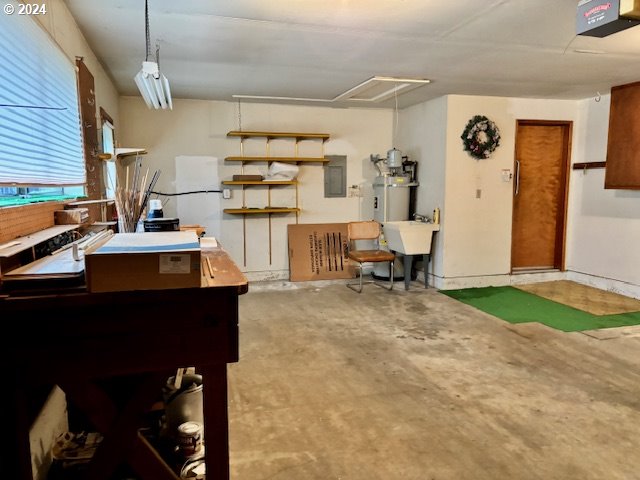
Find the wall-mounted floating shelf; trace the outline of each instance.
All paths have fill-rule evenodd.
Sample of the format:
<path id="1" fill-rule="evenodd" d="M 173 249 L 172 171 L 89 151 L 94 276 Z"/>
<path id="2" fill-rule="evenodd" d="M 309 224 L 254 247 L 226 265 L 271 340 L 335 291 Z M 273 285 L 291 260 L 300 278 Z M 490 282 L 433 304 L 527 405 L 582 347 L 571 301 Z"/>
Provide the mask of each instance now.
<path id="1" fill-rule="evenodd" d="M 250 181 L 223 181 L 222 184 L 227 185 L 274 185 L 272 186 L 281 185 L 298 185 L 296 180 L 285 181 L 271 180 L 252 180 Z"/>
<path id="2" fill-rule="evenodd" d="M 223 212 L 229 214 L 262 214 L 269 213 L 267 214 L 278 213 L 299 213 L 301 209 L 294 207 L 267 207 L 265 208 L 248 208 L 228 209 L 224 209 Z"/>
<path id="3" fill-rule="evenodd" d="M 77 201 L 66 203 L 67 206 L 72 207 L 80 207 L 99 204 L 100 206 L 100 222 L 94 222 L 93 225 L 99 226 L 102 224 L 108 224 L 109 227 L 113 224 L 107 220 L 107 206 L 115 204 L 115 199 L 111 198 L 109 199 L 103 199 L 87 200 Z"/>
<path id="4" fill-rule="evenodd" d="M 330 138 L 330 134 L 324 133 L 306 133 L 284 132 L 249 131 L 229 131 L 227 134 L 228 137 L 253 138 L 260 137 L 269 139 L 284 138 L 292 138 L 298 140 L 320 139 L 324 142 Z"/>
<path id="5" fill-rule="evenodd" d="M 328 162 L 324 157 L 324 144 L 331 136 L 326 133 L 275 132 L 254 131 L 229 131 L 226 136 L 240 138 L 240 156 L 230 156 L 225 158 L 226 161 L 249 162 L 268 162 L 277 161 L 287 163 L 310 162 Z M 279 139 L 295 139 L 294 156 L 272 156 L 270 153 L 270 141 Z M 264 156 L 248 156 L 244 154 L 244 141 L 249 138 L 263 138 L 266 140 L 265 145 L 266 152 Z M 306 140 L 317 141 L 321 141 L 321 155 L 312 157 L 302 157 L 298 155 L 299 142 Z"/>
<path id="6" fill-rule="evenodd" d="M 582 170 L 593 169 L 606 168 L 606 162 L 586 162 L 582 163 L 574 163 L 572 167 L 573 170 Z"/>
<path id="7" fill-rule="evenodd" d="M 270 162 L 277 161 L 283 163 L 325 163 L 329 162 L 329 159 L 322 157 L 287 157 L 265 156 L 230 156 L 225 158 L 226 161 L 243 162 Z"/>
<path id="8" fill-rule="evenodd" d="M 146 149 L 142 148 L 115 148 L 115 154 L 117 158 L 121 158 L 133 156 L 143 155 L 147 154 Z"/>

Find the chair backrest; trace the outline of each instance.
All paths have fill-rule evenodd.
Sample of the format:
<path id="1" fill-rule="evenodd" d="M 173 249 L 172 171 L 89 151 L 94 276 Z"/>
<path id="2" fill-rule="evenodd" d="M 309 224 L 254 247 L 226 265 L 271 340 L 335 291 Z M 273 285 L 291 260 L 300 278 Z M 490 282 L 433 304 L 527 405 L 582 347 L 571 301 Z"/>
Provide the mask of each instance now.
<path id="1" fill-rule="evenodd" d="M 348 225 L 348 235 L 350 240 L 366 240 L 375 239 L 379 238 L 381 230 L 380 225 L 377 221 L 371 220 L 373 221 L 368 221 L 350 222 Z"/>

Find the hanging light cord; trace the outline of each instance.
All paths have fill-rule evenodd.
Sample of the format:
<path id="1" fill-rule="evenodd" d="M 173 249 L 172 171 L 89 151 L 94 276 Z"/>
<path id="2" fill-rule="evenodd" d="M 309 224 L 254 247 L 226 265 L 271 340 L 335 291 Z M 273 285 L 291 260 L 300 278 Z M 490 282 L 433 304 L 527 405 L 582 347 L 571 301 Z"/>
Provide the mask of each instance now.
<path id="1" fill-rule="evenodd" d="M 397 146 L 396 145 L 396 142 L 398 126 L 398 109 L 397 88 L 397 84 L 396 87 L 394 91 L 395 107 L 395 123 L 393 135 L 393 147 Z"/>
<path id="2" fill-rule="evenodd" d="M 150 191 L 151 194 L 154 194 L 160 196 L 164 196 L 171 197 L 176 196 L 196 194 L 217 193 L 222 193 L 222 189 L 212 189 L 210 190 L 199 190 L 182 192 L 174 193 L 166 193 L 154 191 Z"/>
<path id="3" fill-rule="evenodd" d="M 149 15 L 148 12 L 148 0 L 145 0 L 145 19 L 146 41 L 146 61 L 148 61 L 151 54 L 150 39 Z"/>

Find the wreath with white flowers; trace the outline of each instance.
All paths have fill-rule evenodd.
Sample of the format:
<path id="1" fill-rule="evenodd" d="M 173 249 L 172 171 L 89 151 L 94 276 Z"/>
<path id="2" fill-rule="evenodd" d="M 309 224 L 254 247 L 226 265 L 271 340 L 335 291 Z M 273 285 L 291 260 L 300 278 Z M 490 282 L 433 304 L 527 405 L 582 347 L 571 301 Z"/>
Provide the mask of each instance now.
<path id="1" fill-rule="evenodd" d="M 468 152 L 471 156 L 477 159 L 487 159 L 491 154 L 500 144 L 500 133 L 496 124 L 485 116 L 475 115 L 467 124 L 461 136 L 464 146 L 464 150 Z"/>

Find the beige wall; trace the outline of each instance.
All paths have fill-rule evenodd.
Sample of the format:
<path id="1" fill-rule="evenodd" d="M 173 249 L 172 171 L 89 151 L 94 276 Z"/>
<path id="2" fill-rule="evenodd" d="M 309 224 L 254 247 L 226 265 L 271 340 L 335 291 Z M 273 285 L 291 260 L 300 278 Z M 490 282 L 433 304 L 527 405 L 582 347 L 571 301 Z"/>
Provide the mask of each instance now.
<path id="1" fill-rule="evenodd" d="M 300 165 L 299 205 L 302 210 L 299 223 L 346 222 L 352 220 L 372 218 L 373 208 L 370 192 L 375 169 L 368 156 L 373 153 L 384 154 L 391 147 L 393 111 L 386 109 L 341 109 L 321 107 L 243 103 L 240 108 L 242 130 L 317 132 L 330 133 L 332 138 L 325 143 L 325 155 L 347 155 L 347 185 L 362 185 L 364 197 L 324 198 L 323 168 L 320 164 Z M 175 192 L 175 158 L 179 156 L 211 156 L 219 159 L 240 154 L 240 140 L 226 137 L 227 131 L 239 129 L 238 102 L 187 100 L 175 100 L 173 111 L 149 110 L 140 98 L 122 97 L 120 104 L 122 126 L 120 139 L 123 147 L 142 147 L 147 149 L 149 155 L 144 156 L 144 168 L 162 170 L 156 191 Z M 286 225 L 295 222 L 295 215 L 273 215 L 271 230 L 272 260 L 269 264 L 269 227 L 267 216 L 247 217 L 244 234 L 242 216 L 223 215 L 220 211 L 221 231 L 216 235 L 236 262 L 248 272 L 263 272 L 254 278 L 288 278 L 288 267 Z M 295 189 L 279 187 L 273 190 L 273 204 L 287 205 L 295 202 Z M 240 172 L 240 164 L 220 161 L 217 171 L 221 180 L 230 179 L 232 175 Z M 258 189 L 247 190 L 247 206 L 266 205 L 265 192 Z M 234 190 L 233 199 L 221 201 L 221 208 L 241 207 L 242 203 L 240 191 Z M 273 142 L 274 154 L 284 155 L 290 147 L 286 142 Z M 164 209 L 164 216 L 176 216 L 176 199 L 171 199 Z M 247 147 L 256 151 L 264 151 L 264 140 L 249 140 Z M 300 155 L 306 150 L 311 157 L 320 145 L 305 141 Z M 266 173 L 266 163 L 246 169 L 245 173 L 257 172 Z M 245 268 L 243 250 L 246 241 L 247 263 Z M 207 195 L 202 195 L 202 202 L 207 202 Z"/>
<path id="2" fill-rule="evenodd" d="M 578 170 L 572 171 L 570 182 L 570 203 L 571 209 L 568 266 L 577 280 L 640 298 L 640 255 L 636 252 L 640 235 L 640 191 L 604 189 L 604 168 L 584 171 Z M 593 98 L 578 101 L 579 116 L 584 127 L 576 136 L 577 151 L 576 162 L 601 162 L 606 160 L 610 95 L 606 94 L 597 103 Z"/>
<path id="3" fill-rule="evenodd" d="M 524 276 L 509 276 L 510 264 L 513 181 L 503 182 L 502 169 L 514 170 L 515 128 L 517 119 L 566 120 L 574 122 L 571 157 L 572 163 L 602 161 L 606 160 L 606 152 L 610 95 L 603 95 L 600 102 L 589 99 L 579 101 L 463 96 L 449 96 L 408 108 L 400 113 L 399 147 L 421 162 L 418 196 L 418 210 L 427 213 L 441 200 L 442 204 L 442 228 L 437 237 L 433 269 L 438 287 L 451 288 L 518 283 Z M 566 274 L 549 276 L 549 279 L 567 278 L 640 298 L 640 259 L 635 250 L 640 231 L 640 192 L 604 189 L 604 169 L 585 172 L 570 170 L 570 177 L 566 248 Z M 498 124 L 501 132 L 501 146 L 487 160 L 475 160 L 463 151 L 460 135 L 469 118 L 478 114 L 486 115 Z"/>
<path id="4" fill-rule="evenodd" d="M 430 101 L 404 109 L 400 113 L 397 136 L 398 140 L 398 148 L 408 155 L 411 160 L 418 162 L 417 169 L 418 183 L 416 212 L 431 217 L 435 208 L 443 208 L 445 201 L 445 180 L 447 152 L 446 148 L 447 132 L 447 110 L 448 106 L 447 97 L 441 97 Z M 443 252 L 446 230 L 443 223 L 442 232 L 436 233 L 432 246 L 432 265 L 428 270 L 438 277 L 443 277 Z M 443 216 L 442 222 L 446 221 Z"/>
<path id="5" fill-rule="evenodd" d="M 510 268 L 513 182 L 504 182 L 501 173 L 502 169 L 514 170 L 515 133 L 516 121 L 520 119 L 564 120 L 577 122 L 577 101 L 543 100 L 494 97 L 448 96 L 446 190 L 445 207 L 443 213 L 446 257 L 444 261 L 444 276 L 452 278 L 509 274 Z M 469 119 L 478 114 L 485 115 L 497 124 L 501 133 L 501 144 L 487 160 L 476 160 L 463 151 L 460 135 Z M 573 125 L 577 131 L 581 125 Z"/>
<path id="6" fill-rule="evenodd" d="M 460 96 L 448 96 L 411 107 L 400 112 L 396 147 L 418 162 L 418 212 L 428 214 L 436 207 L 441 207 L 442 231 L 436 235 L 432 268 L 438 287 L 447 288 L 510 283 L 511 216 L 513 182 L 503 182 L 502 169 L 513 170 L 516 119 L 570 120 L 574 122 L 572 162 L 601 161 L 606 154 L 606 133 L 608 114 L 608 95 L 597 105 L 591 100 L 569 101 Z M 321 165 L 302 166 L 300 172 L 299 202 L 302 209 L 301 223 L 342 222 L 373 217 L 369 187 L 376 173 L 368 158 L 371 153 L 385 154 L 392 142 L 394 123 L 392 110 L 352 109 L 256 104 L 241 104 L 241 121 L 243 130 L 316 131 L 331 133 L 332 137 L 326 145 L 326 154 L 348 155 L 348 185 L 363 185 L 363 198 L 323 199 L 323 174 Z M 603 170 L 592 170 L 585 174 L 571 170 L 567 241 L 567 275 L 578 280 L 637 296 L 639 266 L 634 261 L 633 240 L 638 234 L 638 192 L 603 190 Z M 157 190 L 175 192 L 175 157 L 182 155 L 201 155 L 221 158 L 239 154 L 239 140 L 225 137 L 228 131 L 238 129 L 238 103 L 176 99 L 174 111 L 148 110 L 140 98 L 122 97 L 119 105 L 123 122 L 121 141 L 123 146 L 148 148 L 145 166 L 162 171 Z M 268 222 L 266 218 L 247 218 L 245 237 L 241 217 L 221 215 L 222 230 L 218 236 L 238 264 L 243 265 L 243 240 L 248 250 L 246 272 L 260 272 L 255 278 L 287 278 L 286 224 L 295 222 L 295 215 L 272 216 L 272 264 L 268 262 Z M 501 145 L 488 160 L 475 160 L 462 150 L 460 135 L 467 121 L 475 114 L 483 114 L 495 121 L 501 129 Z M 239 171 L 239 165 L 222 162 L 217 171 L 222 180 Z M 291 189 L 274 193 L 274 199 L 287 203 L 295 202 Z M 239 206 L 240 196 L 236 190 L 231 200 L 221 200 L 223 208 Z M 260 191 L 248 191 L 248 203 L 259 202 Z M 165 216 L 175 215 L 175 199 L 166 206 Z M 260 150 L 263 144 L 258 140 L 248 146 Z M 255 168 L 263 174 L 265 165 Z M 602 244 L 616 247 L 603 249 Z"/>
<path id="7" fill-rule="evenodd" d="M 433 271 L 436 276 L 436 285 L 443 288 L 451 288 L 509 283 L 511 243 L 512 201 L 513 181 L 503 181 L 502 169 L 514 171 L 515 132 L 516 119 L 568 120 L 574 122 L 574 134 L 582 129 L 578 109 L 578 102 L 568 101 L 452 95 L 404 110 L 401 118 L 406 130 L 399 148 L 405 148 L 410 153 L 415 151 L 422 160 L 418 205 L 428 213 L 441 202 L 441 229 L 436 238 Z M 501 144 L 488 160 L 476 160 L 464 152 L 460 136 L 469 119 L 478 114 L 487 116 L 497 124 L 501 133 Z M 574 141 L 572 159 L 576 162 L 576 146 Z"/>

